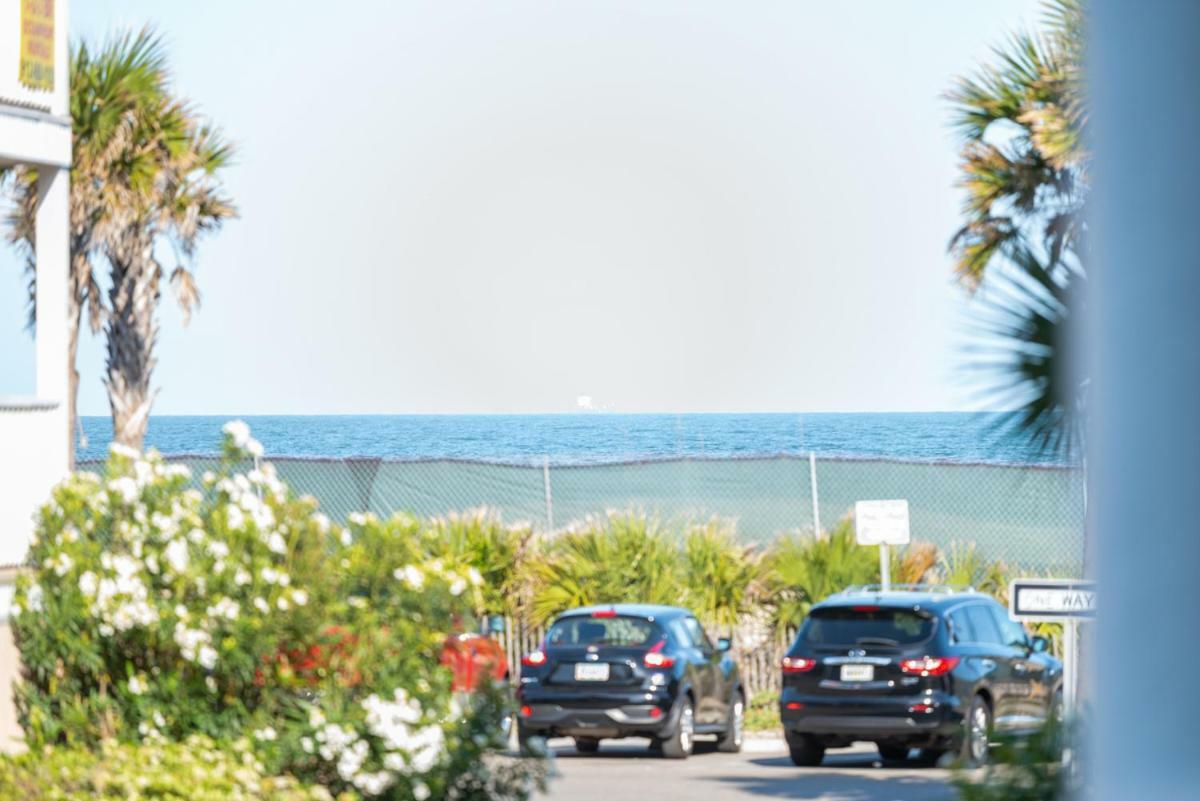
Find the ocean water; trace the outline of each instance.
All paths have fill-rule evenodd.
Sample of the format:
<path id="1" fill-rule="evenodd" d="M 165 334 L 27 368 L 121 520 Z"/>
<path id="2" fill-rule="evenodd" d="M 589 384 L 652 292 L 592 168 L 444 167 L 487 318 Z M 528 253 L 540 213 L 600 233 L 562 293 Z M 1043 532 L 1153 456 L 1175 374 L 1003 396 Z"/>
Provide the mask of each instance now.
<path id="1" fill-rule="evenodd" d="M 448 458 L 537 465 L 547 458 L 554 464 L 579 464 L 661 459 L 682 456 L 718 457 L 816 453 L 820 456 L 853 456 L 939 462 L 1060 464 L 1062 458 L 1044 452 L 1007 424 L 1008 417 L 993 413 L 668 414 L 393 415 L 243 416 L 269 455 L 340 458 L 356 456 L 408 460 Z M 221 416 L 152 416 L 146 443 L 167 455 L 214 453 L 219 450 L 222 426 L 230 417 Z M 83 417 L 82 422 L 88 445 L 79 449 L 80 459 L 104 458 L 112 433 L 108 417 Z"/>

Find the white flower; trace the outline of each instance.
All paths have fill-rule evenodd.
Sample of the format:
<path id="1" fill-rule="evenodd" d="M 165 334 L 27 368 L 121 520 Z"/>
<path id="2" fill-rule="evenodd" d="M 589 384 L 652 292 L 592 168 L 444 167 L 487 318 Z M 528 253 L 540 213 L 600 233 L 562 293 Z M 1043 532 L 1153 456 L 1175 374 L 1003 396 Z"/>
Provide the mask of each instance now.
<path id="1" fill-rule="evenodd" d="M 205 677 L 205 683 L 208 690 L 213 693 L 216 693 L 218 688 L 216 680 L 211 675 Z"/>
<path id="2" fill-rule="evenodd" d="M 233 600 L 227 597 L 223 597 L 207 609 L 207 613 L 209 617 L 222 617 L 231 621 L 237 619 L 239 612 L 239 605 Z"/>
<path id="3" fill-rule="evenodd" d="M 218 540 L 211 540 L 206 546 L 208 553 L 215 559 L 220 560 L 228 557 L 230 552 L 228 547 L 225 543 Z"/>
<path id="4" fill-rule="evenodd" d="M 122 501 L 127 504 L 132 504 L 137 501 L 140 491 L 137 482 L 132 478 L 127 476 L 123 476 L 110 480 L 108 483 L 109 490 L 114 492 L 121 497 Z"/>
<path id="5" fill-rule="evenodd" d="M 353 537 L 348 529 L 341 529 L 340 536 L 340 541 L 343 546 L 349 547 L 353 542 Z"/>
<path id="6" fill-rule="evenodd" d="M 367 514 L 356 512 L 348 514 L 348 521 L 355 525 L 362 526 L 366 524 L 369 518 Z"/>
<path id="7" fill-rule="evenodd" d="M 57 576 L 61 577 L 71 570 L 74 563 L 70 556 L 64 551 L 60 551 L 55 559 L 53 563 L 54 568 L 54 572 Z"/>
<path id="8" fill-rule="evenodd" d="M 254 606 L 261 612 L 265 614 L 269 612 L 270 610 L 269 604 L 261 597 L 256 597 L 253 601 Z"/>
<path id="9" fill-rule="evenodd" d="M 262 579 L 269 584 L 275 584 L 279 579 L 279 572 L 270 567 L 265 567 L 259 572 Z"/>
<path id="10" fill-rule="evenodd" d="M 251 574 L 244 569 L 239 568 L 235 574 L 234 580 L 236 585 L 243 586 L 250 583 L 252 579 Z"/>
<path id="11" fill-rule="evenodd" d="M 197 660 L 201 666 L 207 670 L 211 670 L 216 666 L 218 655 L 214 648 L 207 646 L 202 646 L 199 650 Z"/>
<path id="12" fill-rule="evenodd" d="M 86 571 L 80 576 L 79 583 L 80 591 L 87 596 L 95 596 L 98 585 L 98 580 L 96 574 L 91 571 Z"/>
<path id="13" fill-rule="evenodd" d="M 412 788 L 413 796 L 416 801 L 426 801 L 430 796 L 431 792 L 427 784 L 421 781 L 418 781 L 413 784 Z"/>
<path id="14" fill-rule="evenodd" d="M 253 735 L 254 739 L 264 741 L 273 741 L 277 739 L 277 733 L 272 726 L 268 726 L 262 729 L 254 730 Z"/>
<path id="15" fill-rule="evenodd" d="M 307 592 L 302 589 L 297 589 L 292 592 L 292 601 L 298 606 L 302 606 L 306 605 L 308 598 Z"/>
<path id="16" fill-rule="evenodd" d="M 314 746 L 312 738 L 306 736 L 301 738 L 300 743 L 303 751 L 308 754 L 314 753 Z"/>
<path id="17" fill-rule="evenodd" d="M 250 456 L 257 459 L 262 458 L 264 451 L 262 444 L 258 440 L 251 438 L 245 443 L 245 449 Z"/>
<path id="18" fill-rule="evenodd" d="M 473 586 L 478 586 L 482 585 L 483 581 L 482 575 L 480 573 L 474 566 L 468 567 L 468 577 Z"/>
<path id="19" fill-rule="evenodd" d="M 223 433 L 231 439 L 234 446 L 239 449 L 244 449 L 250 440 L 250 430 L 248 425 L 242 420 L 234 420 L 226 423 L 222 428 Z"/>
<path id="20" fill-rule="evenodd" d="M 186 571 L 189 560 L 189 555 L 186 541 L 179 539 L 175 539 L 170 542 L 164 550 L 164 555 L 173 570 L 177 573 L 182 573 Z"/>
<path id="21" fill-rule="evenodd" d="M 144 693 L 147 688 L 145 683 L 136 675 L 130 677 L 127 684 L 129 692 L 134 695 L 140 695 Z"/>
<path id="22" fill-rule="evenodd" d="M 289 607 L 289 602 L 285 597 L 281 596 L 277 598 L 276 604 L 280 611 L 286 611 Z"/>
<path id="23" fill-rule="evenodd" d="M 268 549 L 277 554 L 285 554 L 287 551 L 287 543 L 283 536 L 277 530 L 268 537 L 267 544 Z"/>
<path id="24" fill-rule="evenodd" d="M 328 517 L 322 513 L 317 513 L 313 514 L 312 518 L 316 525 L 319 532 L 323 534 L 327 532 L 330 526 L 330 522 Z"/>
<path id="25" fill-rule="evenodd" d="M 231 503 L 227 507 L 227 517 L 228 527 L 234 531 L 242 529 L 245 525 L 246 519 L 244 512 L 239 506 Z"/>
<path id="26" fill-rule="evenodd" d="M 161 713 L 157 710 L 152 713 L 152 718 L 156 726 L 160 728 L 165 727 L 166 723 L 165 719 Z"/>
<path id="27" fill-rule="evenodd" d="M 109 450 L 111 454 L 130 459 L 136 460 L 141 458 L 141 452 L 129 446 L 114 441 L 110 443 Z"/>
<path id="28" fill-rule="evenodd" d="M 414 589 L 419 589 L 423 586 L 424 580 L 424 575 L 420 569 L 414 565 L 408 565 L 396 569 L 393 574 L 396 579 L 407 583 Z"/>
<path id="29" fill-rule="evenodd" d="M 455 578 L 449 588 L 452 595 L 455 596 L 461 595 L 467 588 L 467 583 L 461 578 Z"/>

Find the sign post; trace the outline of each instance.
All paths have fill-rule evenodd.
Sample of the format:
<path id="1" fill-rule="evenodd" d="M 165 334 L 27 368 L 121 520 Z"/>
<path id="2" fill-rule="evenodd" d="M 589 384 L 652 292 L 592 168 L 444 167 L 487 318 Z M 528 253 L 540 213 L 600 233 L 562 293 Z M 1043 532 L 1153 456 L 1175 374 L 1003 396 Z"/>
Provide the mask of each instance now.
<path id="1" fill-rule="evenodd" d="M 880 565 L 881 583 L 884 590 L 890 589 L 890 564 L 889 545 L 907 545 L 910 539 L 908 500 L 867 500 L 855 502 L 855 528 L 857 542 L 862 545 L 878 545 L 880 549 Z"/>
<path id="2" fill-rule="evenodd" d="M 1078 681 L 1078 624 L 1096 619 L 1097 597 L 1095 582 L 1075 579 L 1015 579 L 1011 581 L 1009 593 L 1010 616 L 1016 621 L 1041 621 L 1062 623 L 1064 628 L 1063 639 L 1064 705 L 1067 712 L 1073 712 L 1076 704 Z"/>

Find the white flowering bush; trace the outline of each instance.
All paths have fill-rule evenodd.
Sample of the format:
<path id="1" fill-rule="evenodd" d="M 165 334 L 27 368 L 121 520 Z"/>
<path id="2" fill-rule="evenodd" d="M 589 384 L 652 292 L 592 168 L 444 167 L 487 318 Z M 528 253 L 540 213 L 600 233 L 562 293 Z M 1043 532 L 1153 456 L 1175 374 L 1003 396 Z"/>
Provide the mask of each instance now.
<path id="1" fill-rule="evenodd" d="M 33 568 L 19 579 L 14 601 L 14 627 L 24 666 L 17 701 L 28 744 L 35 749 L 59 743 L 93 749 L 113 740 L 135 743 L 176 742 L 199 734 L 223 743 L 247 739 L 269 773 L 289 774 L 331 790 L 372 798 L 525 798 L 541 777 L 540 767 L 528 761 L 495 758 L 505 700 L 485 690 L 464 710 L 451 701 L 449 673 L 438 664 L 438 652 L 446 633 L 481 604 L 481 576 L 474 568 L 427 557 L 434 532 L 407 516 L 384 521 L 354 514 L 346 528 L 329 523 L 310 498 L 296 498 L 280 481 L 243 423 L 227 424 L 223 469 L 197 478 L 156 456 L 114 447 L 102 475 L 77 473 L 58 487 L 41 512 L 29 557 Z"/>

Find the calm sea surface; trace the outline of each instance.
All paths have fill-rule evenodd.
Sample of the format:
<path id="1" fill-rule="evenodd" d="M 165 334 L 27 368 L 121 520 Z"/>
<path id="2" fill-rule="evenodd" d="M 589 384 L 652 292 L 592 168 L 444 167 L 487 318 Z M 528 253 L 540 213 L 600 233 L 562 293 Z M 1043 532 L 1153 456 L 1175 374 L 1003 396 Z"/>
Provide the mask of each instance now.
<path id="1" fill-rule="evenodd" d="M 1006 425 L 1003 416 L 988 413 L 673 414 L 592 414 L 492 415 L 243 416 L 270 456 L 344 457 L 361 456 L 400 459 L 452 458 L 538 464 L 547 457 L 554 463 L 588 463 L 690 456 L 745 456 L 815 452 L 819 455 L 883 457 L 929 461 L 1055 463 L 1059 460 L 1042 452 Z M 156 416 L 150 420 L 147 444 L 166 454 L 211 454 L 219 449 L 225 416 Z M 112 434 L 108 417 L 83 417 L 88 447 L 80 449 L 80 459 L 103 458 Z"/>

